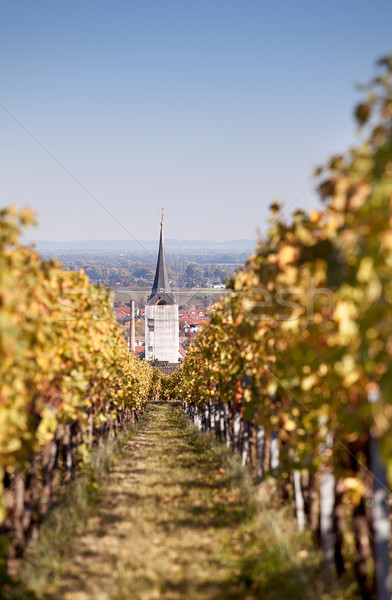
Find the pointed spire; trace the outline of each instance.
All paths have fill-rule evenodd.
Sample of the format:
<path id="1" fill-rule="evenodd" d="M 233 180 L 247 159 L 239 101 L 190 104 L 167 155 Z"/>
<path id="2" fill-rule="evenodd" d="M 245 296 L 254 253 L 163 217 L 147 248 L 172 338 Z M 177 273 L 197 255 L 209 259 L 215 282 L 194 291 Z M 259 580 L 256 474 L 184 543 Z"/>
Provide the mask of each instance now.
<path id="1" fill-rule="evenodd" d="M 160 234 L 159 248 L 156 271 L 155 277 L 151 294 L 148 299 L 147 304 L 157 304 L 160 300 L 164 301 L 161 303 L 173 304 L 175 303 L 169 282 L 165 257 L 164 243 L 163 228 L 164 224 L 163 219 L 163 207 L 162 210 L 162 216 Z"/>

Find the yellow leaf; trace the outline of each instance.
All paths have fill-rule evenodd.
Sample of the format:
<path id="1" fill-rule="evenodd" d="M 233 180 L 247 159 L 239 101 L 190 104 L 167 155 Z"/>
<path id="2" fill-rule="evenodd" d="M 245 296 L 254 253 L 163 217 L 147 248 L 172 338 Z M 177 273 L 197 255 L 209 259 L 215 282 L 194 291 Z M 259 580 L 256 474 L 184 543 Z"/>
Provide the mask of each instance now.
<path id="1" fill-rule="evenodd" d="M 301 384 L 301 389 L 304 391 L 308 391 L 317 383 L 318 379 L 315 373 L 310 375 L 302 379 Z"/>
<path id="2" fill-rule="evenodd" d="M 295 430 L 297 426 L 295 422 L 296 421 L 290 420 L 292 419 L 288 419 L 285 421 L 284 428 L 287 431 L 293 431 Z"/>
<path id="3" fill-rule="evenodd" d="M 363 482 L 358 478 L 352 477 L 348 477 L 344 479 L 344 489 L 345 493 L 349 498 L 354 506 L 358 506 L 365 492 L 365 486 Z"/>
<path id="4" fill-rule="evenodd" d="M 298 256 L 298 249 L 289 245 L 285 245 L 287 246 L 283 246 L 279 249 L 278 256 L 278 262 L 280 269 L 284 268 L 287 264 L 292 263 Z"/>
<path id="5" fill-rule="evenodd" d="M 365 283 L 371 278 L 374 268 L 373 258 L 366 256 L 361 260 L 358 271 L 356 276 L 357 280 L 361 283 Z"/>

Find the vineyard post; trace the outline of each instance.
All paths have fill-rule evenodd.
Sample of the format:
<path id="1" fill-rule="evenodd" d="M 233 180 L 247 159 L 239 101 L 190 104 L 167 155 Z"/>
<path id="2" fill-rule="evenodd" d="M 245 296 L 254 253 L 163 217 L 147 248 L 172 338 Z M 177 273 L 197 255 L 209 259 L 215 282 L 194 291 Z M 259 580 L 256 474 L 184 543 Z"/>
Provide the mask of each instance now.
<path id="1" fill-rule="evenodd" d="M 276 430 L 272 430 L 271 433 L 271 456 L 270 461 L 271 471 L 276 472 L 279 467 L 280 462 L 279 459 L 280 459 L 279 452 L 279 446 L 278 433 Z"/>
<path id="2" fill-rule="evenodd" d="M 270 438 L 270 467 L 272 471 L 275 475 L 280 463 L 279 443 L 278 434 L 277 430 L 272 430 Z M 275 412 L 275 407 L 276 399 L 275 395 L 271 395 L 270 399 L 273 415 Z"/>
<path id="3" fill-rule="evenodd" d="M 321 474 L 320 483 L 320 523 L 321 543 L 323 554 L 323 566 L 325 571 L 331 571 L 334 564 L 334 552 L 335 546 L 334 523 L 335 484 L 334 474 L 328 466 L 324 470 Z M 325 448 L 332 448 L 333 439 L 331 434 L 327 433 L 325 445 L 321 449 L 321 454 L 325 453 Z"/>
<path id="4" fill-rule="evenodd" d="M 197 425 L 200 431 L 201 430 L 203 429 L 202 411 L 202 407 L 198 406 L 197 405 L 196 409 Z"/>
<path id="5" fill-rule="evenodd" d="M 305 508 L 304 497 L 302 492 L 301 483 L 301 472 L 297 469 L 293 472 L 294 485 L 295 501 L 297 522 L 298 530 L 303 532 L 305 525 Z"/>
<path id="6" fill-rule="evenodd" d="M 256 440 L 257 452 L 257 477 L 262 478 L 264 473 L 263 466 L 264 452 L 265 430 L 263 426 L 257 426 Z"/>
<path id="7" fill-rule="evenodd" d="M 345 487 L 344 482 L 344 478 L 340 477 L 336 479 L 335 488 L 334 517 L 335 547 L 334 556 L 337 573 L 340 577 L 345 571 L 345 565 L 343 552 L 345 524 L 345 513 L 346 513 L 344 501 L 344 493 Z"/>
<path id="8" fill-rule="evenodd" d="M 220 435 L 221 441 L 223 441 L 225 436 L 225 414 L 223 402 L 220 400 L 219 399 L 220 415 Z"/>
<path id="9" fill-rule="evenodd" d="M 208 401 L 206 401 L 205 404 L 205 431 L 209 431 L 210 427 L 209 412 L 209 408 Z"/>
<path id="10" fill-rule="evenodd" d="M 210 427 L 211 431 L 215 431 L 215 412 L 214 405 L 210 399 L 208 402 L 209 407 L 210 423 Z"/>
<path id="11" fill-rule="evenodd" d="M 390 600 L 389 561 L 389 552 L 388 550 L 391 532 L 389 513 L 387 504 L 388 490 L 388 485 L 386 476 L 385 467 L 381 458 L 378 439 L 374 433 L 370 432 L 369 437 L 369 445 L 370 463 L 373 476 L 373 521 L 375 564 L 375 575 L 377 590 L 377 596 L 378 600 Z M 380 400 L 379 390 L 369 391 L 368 398 L 369 403 L 374 404 Z"/>
<path id="12" fill-rule="evenodd" d="M 247 461 L 249 444 L 249 422 L 245 419 L 243 419 L 243 426 L 242 447 L 242 465 L 245 466 Z"/>
<path id="13" fill-rule="evenodd" d="M 234 453 L 237 454 L 239 449 L 239 438 L 241 422 L 241 418 L 240 413 L 237 407 L 235 405 L 234 410 L 234 445 L 233 450 L 234 448 Z"/>
<path id="14" fill-rule="evenodd" d="M 325 571 L 329 571 L 332 569 L 334 562 L 334 542 L 333 519 L 334 495 L 334 489 L 335 483 L 333 473 L 329 471 L 322 473 L 320 483 L 320 520 L 321 536 L 323 555 L 323 563 Z"/>

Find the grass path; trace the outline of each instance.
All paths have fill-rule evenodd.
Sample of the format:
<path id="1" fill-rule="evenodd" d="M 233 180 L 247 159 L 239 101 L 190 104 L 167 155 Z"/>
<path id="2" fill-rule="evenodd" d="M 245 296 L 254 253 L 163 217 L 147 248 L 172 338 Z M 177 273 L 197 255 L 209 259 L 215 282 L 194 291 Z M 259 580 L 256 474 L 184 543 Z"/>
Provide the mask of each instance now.
<path id="1" fill-rule="evenodd" d="M 52 585 L 46 598 L 68 600 L 149 600 L 165 598 L 172 600 L 220 600 L 255 597 L 240 592 L 233 582 L 233 565 L 230 549 L 246 511 L 246 505 L 239 488 L 230 488 L 229 477 L 224 466 L 224 459 L 187 425 L 177 404 L 150 403 L 144 425 L 127 445 L 123 454 L 107 475 L 98 503 L 91 511 L 86 526 L 75 541 L 72 559 L 63 564 L 62 577 Z"/>

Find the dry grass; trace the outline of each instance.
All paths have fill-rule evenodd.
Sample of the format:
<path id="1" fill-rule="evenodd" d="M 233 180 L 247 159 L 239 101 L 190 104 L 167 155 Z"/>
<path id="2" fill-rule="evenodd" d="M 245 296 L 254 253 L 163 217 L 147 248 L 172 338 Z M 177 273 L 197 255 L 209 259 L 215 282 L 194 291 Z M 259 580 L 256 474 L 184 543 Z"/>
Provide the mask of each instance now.
<path id="1" fill-rule="evenodd" d="M 144 424 L 144 418 L 143 414 L 138 423 L 131 426 L 129 430 L 125 431 L 115 439 L 107 440 L 103 445 L 96 448 L 93 453 L 90 468 L 72 482 L 58 504 L 52 508 L 48 516 L 39 530 L 39 535 L 36 539 L 32 539 L 26 549 L 23 561 L 19 569 L 18 576 L 20 583 L 25 585 L 27 589 L 32 590 L 41 598 L 51 582 L 61 576 L 64 562 L 70 557 L 77 537 L 86 526 L 89 510 L 97 502 L 104 479 L 109 470 L 122 455 L 126 445 Z"/>

